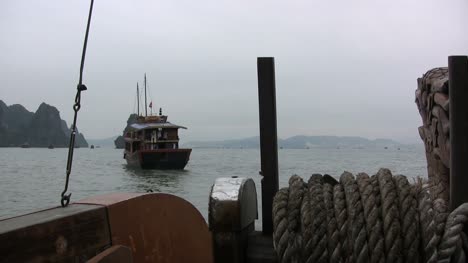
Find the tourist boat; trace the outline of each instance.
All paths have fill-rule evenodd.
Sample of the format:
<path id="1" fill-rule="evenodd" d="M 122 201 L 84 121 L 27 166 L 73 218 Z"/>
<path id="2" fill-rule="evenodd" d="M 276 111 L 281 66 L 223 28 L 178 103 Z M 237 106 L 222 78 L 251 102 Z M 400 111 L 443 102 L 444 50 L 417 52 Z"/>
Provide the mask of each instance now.
<path id="1" fill-rule="evenodd" d="M 183 149 L 179 148 L 178 128 L 187 129 L 185 127 L 174 124 L 167 121 L 168 116 L 162 115 L 156 116 L 139 116 L 136 123 L 130 125 L 129 130 L 125 135 L 125 142 L 124 157 L 129 165 L 136 166 L 146 169 L 184 169 L 189 160 L 192 149 Z"/>
<path id="2" fill-rule="evenodd" d="M 139 167 L 143 169 L 184 169 L 189 160 L 192 149 L 183 149 L 179 148 L 179 142 L 178 129 L 188 129 L 179 125 L 173 124 L 167 121 L 168 116 L 162 114 L 162 109 L 159 110 L 159 115 L 148 115 L 147 109 L 146 92 L 146 73 L 144 80 L 145 86 L 145 116 L 140 116 L 139 109 L 139 89 L 137 83 L 137 96 L 138 110 L 136 122 L 129 125 L 124 136 L 125 142 L 124 153 L 124 157 L 129 165 Z M 152 108 L 152 101 L 149 106 Z"/>

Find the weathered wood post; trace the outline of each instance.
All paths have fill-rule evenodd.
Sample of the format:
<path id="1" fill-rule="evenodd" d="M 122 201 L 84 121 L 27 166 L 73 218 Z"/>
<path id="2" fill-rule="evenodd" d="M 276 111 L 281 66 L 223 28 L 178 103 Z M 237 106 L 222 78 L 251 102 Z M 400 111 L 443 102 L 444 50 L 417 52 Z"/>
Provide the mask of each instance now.
<path id="1" fill-rule="evenodd" d="M 449 74 L 449 87 L 450 101 L 449 105 L 450 113 L 450 144 L 451 150 L 450 157 L 450 205 L 451 211 L 468 200 L 468 194 L 467 190 L 468 184 L 468 56 L 451 56 L 448 58 Z"/>
<path id="2" fill-rule="evenodd" d="M 278 163 L 277 140 L 276 102 L 275 87 L 274 57 L 259 57 L 257 59 L 258 81 L 259 107 L 260 137 L 261 167 L 261 174 L 263 177 L 261 181 L 262 205 L 262 230 L 264 234 L 272 234 L 273 230 L 272 213 L 272 204 L 273 198 L 279 187 L 278 180 Z"/>

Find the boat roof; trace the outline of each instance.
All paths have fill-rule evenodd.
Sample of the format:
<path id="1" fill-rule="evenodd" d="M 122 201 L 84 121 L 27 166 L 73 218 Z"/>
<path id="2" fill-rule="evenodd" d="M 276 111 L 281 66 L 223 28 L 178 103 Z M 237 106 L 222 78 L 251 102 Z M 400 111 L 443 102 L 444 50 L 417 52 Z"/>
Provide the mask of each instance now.
<path id="1" fill-rule="evenodd" d="M 150 129 L 161 128 L 174 128 L 179 129 L 177 128 L 187 129 L 186 127 L 170 123 L 171 122 L 160 122 L 156 123 L 135 123 L 130 125 L 130 127 L 136 130 Z"/>

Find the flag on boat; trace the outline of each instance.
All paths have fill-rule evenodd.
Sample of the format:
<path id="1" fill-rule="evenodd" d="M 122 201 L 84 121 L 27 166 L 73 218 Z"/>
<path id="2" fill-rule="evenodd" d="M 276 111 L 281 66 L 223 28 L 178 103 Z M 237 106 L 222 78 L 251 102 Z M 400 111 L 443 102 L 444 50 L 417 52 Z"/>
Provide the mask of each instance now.
<path id="1" fill-rule="evenodd" d="M 149 107 L 152 108 L 152 102 L 150 102 Z"/>

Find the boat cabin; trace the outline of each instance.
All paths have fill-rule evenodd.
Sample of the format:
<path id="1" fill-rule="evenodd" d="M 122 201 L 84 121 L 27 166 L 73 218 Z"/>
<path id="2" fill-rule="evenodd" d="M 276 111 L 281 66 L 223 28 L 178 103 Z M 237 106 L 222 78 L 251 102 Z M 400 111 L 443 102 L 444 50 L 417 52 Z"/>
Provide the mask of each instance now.
<path id="1" fill-rule="evenodd" d="M 129 130 L 125 136 L 125 150 L 129 152 L 134 152 L 140 150 L 176 149 L 179 149 L 179 143 L 178 128 L 187 129 L 185 127 L 167 122 L 167 116 L 149 116 L 145 117 L 139 117 L 137 123 L 131 124 Z"/>

